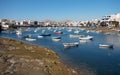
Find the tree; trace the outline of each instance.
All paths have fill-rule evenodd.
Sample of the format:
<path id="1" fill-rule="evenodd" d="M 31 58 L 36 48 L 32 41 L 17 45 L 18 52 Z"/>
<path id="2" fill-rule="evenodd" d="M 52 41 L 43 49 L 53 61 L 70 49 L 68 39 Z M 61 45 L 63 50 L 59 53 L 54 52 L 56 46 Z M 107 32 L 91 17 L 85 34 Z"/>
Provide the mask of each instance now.
<path id="1" fill-rule="evenodd" d="M 104 27 L 107 26 L 106 22 L 104 21 L 100 23 L 100 26 Z"/>
<path id="2" fill-rule="evenodd" d="M 114 26 L 115 27 L 119 27 L 119 22 L 117 21 L 110 21 L 110 24 Z"/>

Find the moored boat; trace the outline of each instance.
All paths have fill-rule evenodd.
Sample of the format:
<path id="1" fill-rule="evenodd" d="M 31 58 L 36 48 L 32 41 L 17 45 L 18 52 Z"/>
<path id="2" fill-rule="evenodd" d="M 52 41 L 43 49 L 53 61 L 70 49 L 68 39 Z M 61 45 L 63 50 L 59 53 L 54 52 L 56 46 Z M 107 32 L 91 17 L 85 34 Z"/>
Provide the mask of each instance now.
<path id="1" fill-rule="evenodd" d="M 113 45 L 103 44 L 99 44 L 99 47 L 102 48 L 113 48 Z"/>
<path id="2" fill-rule="evenodd" d="M 20 30 L 19 30 L 17 30 L 16 33 L 18 36 L 23 34 L 22 33 Z"/>
<path id="3" fill-rule="evenodd" d="M 79 37 L 80 40 L 92 40 L 93 38 L 93 36 L 89 36 L 89 35 L 85 37 Z"/>
<path id="4" fill-rule="evenodd" d="M 64 47 L 65 48 L 76 47 L 78 47 L 79 43 L 77 42 L 73 42 L 75 43 L 63 43 Z"/>
<path id="5" fill-rule="evenodd" d="M 81 31 L 76 30 L 76 31 L 73 32 L 77 34 Z"/>
<path id="6" fill-rule="evenodd" d="M 41 35 L 36 36 L 39 38 L 43 38 L 43 36 Z"/>
<path id="7" fill-rule="evenodd" d="M 41 34 L 41 36 L 51 36 L 51 34 L 47 34 L 43 33 L 45 34 Z"/>
<path id="8" fill-rule="evenodd" d="M 88 40 L 79 40 L 80 43 L 88 43 Z"/>
<path id="9" fill-rule="evenodd" d="M 24 38 L 28 41 L 36 41 L 36 39 L 30 38 Z"/>
<path id="10" fill-rule="evenodd" d="M 70 34 L 69 37 L 72 38 L 77 38 L 85 36 L 83 35 L 74 35 Z"/>
<path id="11" fill-rule="evenodd" d="M 56 31 L 55 34 L 62 34 L 64 32 L 60 31 Z"/>
<path id="12" fill-rule="evenodd" d="M 52 37 L 52 40 L 55 41 L 60 41 L 61 39 L 61 37 Z"/>

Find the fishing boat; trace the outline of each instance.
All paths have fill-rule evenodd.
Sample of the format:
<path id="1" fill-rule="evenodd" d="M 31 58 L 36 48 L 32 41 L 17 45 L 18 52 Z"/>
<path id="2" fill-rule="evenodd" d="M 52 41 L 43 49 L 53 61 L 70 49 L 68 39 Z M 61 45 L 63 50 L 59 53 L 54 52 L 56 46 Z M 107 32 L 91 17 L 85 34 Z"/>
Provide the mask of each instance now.
<path id="1" fill-rule="evenodd" d="M 22 33 L 20 30 L 19 30 L 17 30 L 16 33 L 18 36 L 23 34 Z"/>
<path id="2" fill-rule="evenodd" d="M 38 38 L 43 38 L 43 36 L 42 35 L 38 35 Z"/>
<path id="3" fill-rule="evenodd" d="M 74 35 L 70 34 L 69 37 L 71 38 L 75 38 L 84 37 L 84 35 L 75 35 L 77 34 Z"/>
<path id="4" fill-rule="evenodd" d="M 76 31 L 73 32 L 77 34 L 81 31 L 76 30 Z"/>
<path id="5" fill-rule="evenodd" d="M 61 39 L 61 37 L 52 37 L 52 40 L 55 41 L 60 41 Z"/>
<path id="6" fill-rule="evenodd" d="M 113 45 L 103 44 L 99 44 L 99 47 L 102 48 L 113 48 Z"/>
<path id="7" fill-rule="evenodd" d="M 51 36 L 51 34 L 47 33 L 43 33 L 45 34 L 41 34 L 41 36 Z"/>
<path id="8" fill-rule="evenodd" d="M 55 34 L 62 34 L 64 32 L 60 31 L 56 31 Z"/>
<path id="9" fill-rule="evenodd" d="M 73 42 L 75 43 L 63 43 L 64 47 L 65 48 L 76 47 L 78 47 L 79 43 L 77 42 Z"/>
<path id="10" fill-rule="evenodd" d="M 24 38 L 28 41 L 36 41 L 36 39 L 30 38 Z"/>
<path id="11" fill-rule="evenodd" d="M 89 35 L 85 37 L 79 37 L 80 40 L 92 40 L 93 38 L 94 37 Z"/>
<path id="12" fill-rule="evenodd" d="M 88 43 L 88 40 L 79 40 L 80 43 Z"/>

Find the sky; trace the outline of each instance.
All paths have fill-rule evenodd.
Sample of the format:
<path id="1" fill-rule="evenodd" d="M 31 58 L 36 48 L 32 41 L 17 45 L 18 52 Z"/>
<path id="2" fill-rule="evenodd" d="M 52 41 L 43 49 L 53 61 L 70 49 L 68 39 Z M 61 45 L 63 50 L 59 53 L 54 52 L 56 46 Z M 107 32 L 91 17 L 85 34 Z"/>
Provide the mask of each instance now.
<path id="1" fill-rule="evenodd" d="M 97 18 L 101 18 L 106 15 L 112 15 L 110 14 L 120 13 L 120 0 L 0 0 L 0 19 L 7 18 L 5 19 L 19 20 L 23 20 L 27 19 L 34 20 L 45 20 L 47 19 L 56 21 L 69 20 L 89 20 Z"/>

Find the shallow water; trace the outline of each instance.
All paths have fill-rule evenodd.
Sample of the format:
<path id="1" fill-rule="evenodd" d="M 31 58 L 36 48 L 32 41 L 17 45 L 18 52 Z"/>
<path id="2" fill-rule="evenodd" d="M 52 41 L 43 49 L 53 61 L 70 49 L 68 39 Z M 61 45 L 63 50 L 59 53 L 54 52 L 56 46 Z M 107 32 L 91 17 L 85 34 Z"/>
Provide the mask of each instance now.
<path id="1" fill-rule="evenodd" d="M 37 28 L 38 29 L 37 32 L 34 32 L 34 31 L 36 28 L 28 28 L 30 29 L 22 30 L 23 35 L 25 35 L 30 34 L 32 38 L 34 38 L 38 40 L 36 41 L 30 42 L 25 40 L 24 38 L 21 38 L 21 36 L 17 36 L 14 31 L 2 32 L 0 35 L 0 37 L 5 37 L 14 39 L 22 41 L 26 43 L 28 43 L 32 44 L 49 48 L 55 51 L 60 57 L 62 61 L 62 62 L 71 67 L 76 69 L 76 70 L 80 71 L 80 74 L 87 75 L 120 75 L 120 36 L 119 36 L 116 34 L 106 35 L 103 33 L 98 33 L 92 32 L 86 33 L 86 32 L 84 29 L 83 31 L 78 28 L 73 28 L 71 33 L 66 30 L 69 28 L 50 28 L 52 29 L 44 28 Z M 77 38 L 71 38 L 70 39 L 69 34 L 74 34 L 75 29 L 76 30 L 80 30 L 80 33 L 78 34 L 86 35 L 90 35 L 94 36 L 93 40 L 91 40 L 87 43 L 80 43 L 78 47 L 66 49 L 64 49 L 63 44 L 63 43 L 72 42 L 79 42 L 79 39 Z M 51 33 L 52 35 L 53 36 L 49 36 L 39 39 L 37 37 L 40 33 L 41 35 L 42 30 L 45 30 L 47 34 L 48 33 Z M 113 49 L 107 48 L 99 48 L 99 44 L 101 43 L 109 44 L 113 44 L 114 45 Z M 51 38 L 55 36 L 61 36 L 62 39 L 60 41 L 56 42 L 51 39 Z M 63 31 L 63 34 L 56 34 L 52 31 L 57 30 Z"/>

